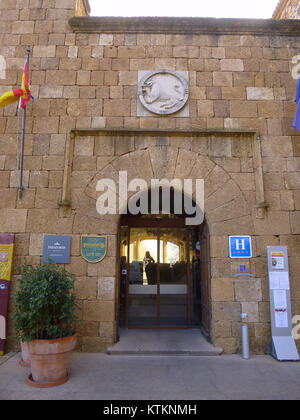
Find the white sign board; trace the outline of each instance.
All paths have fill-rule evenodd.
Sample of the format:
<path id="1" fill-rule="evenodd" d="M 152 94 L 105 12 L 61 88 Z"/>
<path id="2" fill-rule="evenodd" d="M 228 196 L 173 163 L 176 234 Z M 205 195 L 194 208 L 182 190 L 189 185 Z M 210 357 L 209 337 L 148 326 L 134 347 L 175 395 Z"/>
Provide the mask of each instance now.
<path id="1" fill-rule="evenodd" d="M 267 246 L 269 280 L 270 300 L 271 322 L 272 334 L 271 353 L 277 360 L 284 361 L 290 360 L 291 361 L 299 360 L 299 356 L 295 342 L 292 335 L 292 324 L 291 305 L 290 290 L 289 271 L 287 247 L 281 246 Z"/>

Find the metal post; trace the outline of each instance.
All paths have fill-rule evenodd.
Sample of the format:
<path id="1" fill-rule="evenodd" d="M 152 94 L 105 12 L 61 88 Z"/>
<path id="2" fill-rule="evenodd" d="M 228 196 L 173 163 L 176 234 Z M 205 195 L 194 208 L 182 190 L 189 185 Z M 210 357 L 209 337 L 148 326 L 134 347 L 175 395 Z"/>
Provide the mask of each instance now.
<path id="1" fill-rule="evenodd" d="M 249 329 L 247 324 L 243 322 L 242 327 L 242 353 L 243 359 L 248 360 L 250 359 L 250 352 L 249 333 Z M 244 320 L 246 320 L 248 318 L 248 314 L 241 314 L 241 318 Z"/>
<path id="2" fill-rule="evenodd" d="M 23 190 L 25 189 L 23 186 L 23 176 L 24 156 L 25 137 L 26 119 L 26 106 L 23 110 L 23 119 L 22 130 L 21 145 L 20 164 L 20 171 L 19 192 L 19 198 L 21 199 L 23 194 Z M 27 47 L 26 60 L 26 62 L 29 69 L 29 63 L 30 47 Z"/>

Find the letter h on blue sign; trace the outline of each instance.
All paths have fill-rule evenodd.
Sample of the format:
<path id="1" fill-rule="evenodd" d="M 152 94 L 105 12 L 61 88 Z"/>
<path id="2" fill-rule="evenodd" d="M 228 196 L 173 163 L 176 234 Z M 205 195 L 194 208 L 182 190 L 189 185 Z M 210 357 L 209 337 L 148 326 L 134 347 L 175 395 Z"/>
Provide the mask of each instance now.
<path id="1" fill-rule="evenodd" d="M 231 236 L 230 235 L 229 240 L 230 258 L 252 258 L 251 236 Z"/>

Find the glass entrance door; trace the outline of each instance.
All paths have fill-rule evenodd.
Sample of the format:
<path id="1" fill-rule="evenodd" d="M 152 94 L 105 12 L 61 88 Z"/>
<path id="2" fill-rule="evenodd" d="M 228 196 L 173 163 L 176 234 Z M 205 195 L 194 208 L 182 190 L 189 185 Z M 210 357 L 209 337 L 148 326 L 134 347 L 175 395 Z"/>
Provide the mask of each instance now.
<path id="1" fill-rule="evenodd" d="M 188 229 L 184 228 L 128 227 L 127 232 L 126 244 L 123 248 L 123 260 L 127 260 L 126 280 L 126 326 L 130 328 L 186 328 L 190 326 L 190 284 L 189 251 L 189 236 Z"/>
<path id="2" fill-rule="evenodd" d="M 159 315 L 161 327 L 186 327 L 190 326 L 189 307 L 189 297 L 190 293 L 189 282 L 189 263 L 188 265 L 189 243 L 188 232 L 186 229 L 166 228 L 161 228 L 158 233 L 160 241 L 162 245 L 161 247 L 163 251 L 161 261 L 159 265 Z"/>
<path id="3" fill-rule="evenodd" d="M 158 327 L 158 289 L 157 276 L 158 268 L 157 235 L 156 229 L 136 228 L 131 228 L 130 231 L 129 267 L 128 280 L 128 294 L 127 299 L 128 315 L 127 319 L 128 327 Z"/>

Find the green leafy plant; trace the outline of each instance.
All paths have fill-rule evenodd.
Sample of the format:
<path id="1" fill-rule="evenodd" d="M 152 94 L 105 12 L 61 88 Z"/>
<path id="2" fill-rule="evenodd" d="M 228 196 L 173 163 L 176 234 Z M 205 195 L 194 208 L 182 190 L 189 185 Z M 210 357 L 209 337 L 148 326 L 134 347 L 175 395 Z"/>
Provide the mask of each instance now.
<path id="1" fill-rule="evenodd" d="M 56 339 L 71 336 L 75 333 L 74 324 L 78 320 L 75 314 L 77 307 L 75 294 L 73 292 L 75 277 L 69 273 L 63 268 L 49 261 L 48 263 L 44 263 L 38 266 L 33 266 L 26 261 L 21 269 L 21 277 L 19 283 L 19 288 L 15 295 L 16 306 L 13 315 L 15 323 L 15 330 L 20 341 L 31 341 L 37 339 Z"/>

